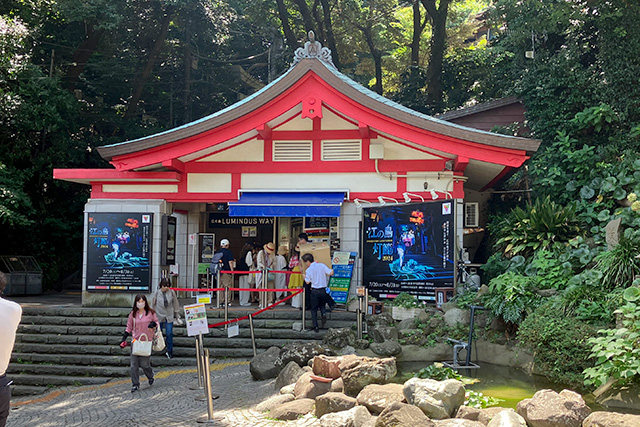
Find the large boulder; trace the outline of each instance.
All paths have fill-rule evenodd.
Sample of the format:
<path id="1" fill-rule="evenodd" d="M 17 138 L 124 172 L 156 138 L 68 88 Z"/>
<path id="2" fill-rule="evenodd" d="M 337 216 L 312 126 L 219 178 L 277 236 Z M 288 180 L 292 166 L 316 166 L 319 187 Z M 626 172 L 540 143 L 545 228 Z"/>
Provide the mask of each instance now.
<path id="1" fill-rule="evenodd" d="M 291 361 L 281 370 L 277 377 L 275 384 L 275 388 L 278 390 L 285 386 L 296 383 L 299 377 L 306 371 L 295 362 Z"/>
<path id="2" fill-rule="evenodd" d="M 322 340 L 323 344 L 324 344 L 333 348 L 343 348 L 349 346 L 354 346 L 356 338 L 355 334 L 351 328 L 329 328 Z"/>
<path id="3" fill-rule="evenodd" d="M 640 385 L 636 385 L 617 387 L 614 386 L 616 380 L 612 379 L 597 389 L 593 393 L 597 403 L 607 408 L 622 409 L 630 409 L 633 411 L 640 411 Z"/>
<path id="4" fill-rule="evenodd" d="M 311 377 L 312 373 L 304 373 L 298 380 L 295 385 L 294 390 L 294 395 L 296 399 L 306 399 L 304 398 L 314 399 L 317 397 L 330 391 L 331 387 L 331 383 L 312 380 Z"/>
<path id="5" fill-rule="evenodd" d="M 575 392 L 568 390 L 564 390 L 559 393 L 548 389 L 544 389 L 536 392 L 532 398 L 523 400 L 517 404 L 517 413 L 522 416 L 530 427 L 580 427 L 585 418 L 591 413 L 591 410 L 586 404 L 581 395 Z"/>
<path id="6" fill-rule="evenodd" d="M 341 376 L 340 367 L 341 358 L 337 357 L 332 357 L 321 355 L 314 357 L 313 362 L 313 372 L 314 374 L 328 378 L 336 379 Z"/>
<path id="7" fill-rule="evenodd" d="M 479 414 L 477 420 L 485 425 L 489 424 L 490 421 L 497 415 L 504 411 L 511 411 L 516 412 L 512 409 L 509 409 L 501 407 L 490 407 L 484 408 L 479 410 Z"/>
<path id="8" fill-rule="evenodd" d="M 389 340 L 390 341 L 379 342 L 375 342 L 370 344 L 370 348 L 374 353 L 383 357 L 387 357 L 399 355 L 402 351 L 402 347 L 397 341 L 393 341 Z"/>
<path id="9" fill-rule="evenodd" d="M 388 326 L 376 326 L 370 328 L 368 332 L 369 336 L 374 339 L 374 343 L 382 343 L 389 340 L 396 341 L 398 340 L 398 330 L 396 327 Z"/>
<path id="10" fill-rule="evenodd" d="M 466 419 L 474 421 L 477 421 L 479 416 L 481 412 L 481 410 L 482 409 L 468 406 L 461 406 L 458 410 L 455 416 L 455 418 L 459 418 Z"/>
<path id="11" fill-rule="evenodd" d="M 375 427 L 414 427 L 418 426 L 423 427 L 435 427 L 435 423 L 428 418 L 420 409 L 412 405 L 396 402 L 386 408 L 378 417 L 375 424 Z"/>
<path id="12" fill-rule="evenodd" d="M 412 378 L 404 383 L 403 391 L 408 403 L 412 404 L 420 408 L 429 418 L 436 419 L 442 419 L 452 417 L 464 402 L 465 395 L 465 391 L 463 383 L 459 381 L 450 379 L 444 381 L 440 381 L 429 379 Z"/>
<path id="13" fill-rule="evenodd" d="M 340 365 L 341 376 L 344 384 L 344 390 L 346 394 L 354 397 L 366 386 L 370 384 L 385 384 L 396 375 L 397 371 L 395 358 L 375 358 L 351 356 L 344 356 Z"/>
<path id="14" fill-rule="evenodd" d="M 460 325 L 467 326 L 469 323 L 470 316 L 469 311 L 458 308 L 452 308 L 445 312 L 444 316 L 444 320 L 445 324 L 449 327 L 454 328 Z"/>
<path id="15" fill-rule="evenodd" d="M 370 343 L 369 342 L 367 339 L 356 339 L 354 344 L 354 348 L 359 350 L 363 350 L 369 348 Z"/>
<path id="16" fill-rule="evenodd" d="M 611 412 L 592 412 L 583 422 L 582 427 L 623 427 L 640 426 L 640 415 L 626 414 Z"/>
<path id="17" fill-rule="evenodd" d="M 324 414 L 320 419 L 321 427 L 365 427 L 370 423 L 373 418 L 366 408 L 362 406 L 356 406 L 346 411 L 337 412 Z"/>
<path id="18" fill-rule="evenodd" d="M 451 419 L 439 420 L 435 420 L 433 421 L 436 427 L 485 427 L 485 425 L 477 421 L 470 420 L 466 419 L 456 418 L 449 418 Z"/>
<path id="19" fill-rule="evenodd" d="M 286 421 L 295 420 L 302 416 L 312 412 L 315 403 L 313 399 L 297 399 L 274 407 L 269 413 L 269 417 L 274 419 Z"/>
<path id="20" fill-rule="evenodd" d="M 313 342 L 308 342 L 304 343 L 291 343 L 284 346 L 280 351 L 279 357 L 274 363 L 281 369 L 292 361 L 296 362 L 299 366 L 304 366 L 308 365 L 308 362 L 316 356 L 322 354 L 331 356 L 335 354 L 333 350 L 326 346 Z"/>
<path id="21" fill-rule="evenodd" d="M 368 385 L 357 395 L 356 400 L 358 404 L 366 407 L 373 414 L 379 414 L 390 405 L 395 402 L 406 402 L 403 392 L 403 385 L 390 383 L 384 385 L 372 384 Z"/>
<path id="22" fill-rule="evenodd" d="M 519 415 L 512 409 L 506 409 L 501 411 L 494 415 L 490 421 L 488 422 L 487 427 L 527 427 L 527 424 L 523 417 Z"/>
<path id="23" fill-rule="evenodd" d="M 271 397 L 265 400 L 258 404 L 255 408 L 257 411 L 264 412 L 269 411 L 273 408 L 283 404 L 295 400 L 294 396 L 291 394 L 280 394 Z"/>
<path id="24" fill-rule="evenodd" d="M 346 411 L 356 406 L 356 399 L 348 396 L 342 393 L 329 392 L 316 397 L 315 415 L 319 418 L 328 413 Z"/>
<path id="25" fill-rule="evenodd" d="M 374 327 L 385 326 L 394 326 L 396 322 L 395 321 L 389 312 L 384 312 L 379 314 L 373 315 L 366 315 L 365 318 L 368 328 Z"/>
<path id="26" fill-rule="evenodd" d="M 250 362 L 250 373 L 255 380 L 264 380 L 278 377 L 281 367 L 276 365 L 276 361 L 278 360 L 280 353 L 280 348 L 274 346 L 261 353 L 257 354 Z"/>
<path id="27" fill-rule="evenodd" d="M 410 329 L 412 329 L 416 327 L 416 319 L 414 318 L 412 319 L 405 319 L 399 322 L 396 326 L 399 332 L 400 331 Z"/>

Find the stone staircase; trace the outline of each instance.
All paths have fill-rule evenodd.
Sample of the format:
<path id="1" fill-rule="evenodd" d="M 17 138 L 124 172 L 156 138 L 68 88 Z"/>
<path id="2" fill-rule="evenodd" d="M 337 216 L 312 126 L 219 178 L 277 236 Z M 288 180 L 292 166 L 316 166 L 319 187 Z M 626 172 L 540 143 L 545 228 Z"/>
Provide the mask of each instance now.
<path id="1" fill-rule="evenodd" d="M 42 393 L 53 387 L 76 385 L 101 384 L 114 378 L 129 377 L 129 349 L 120 349 L 119 344 L 130 309 L 108 308 L 54 307 L 28 307 L 23 307 L 23 315 L 8 371 L 14 382 L 14 396 L 21 396 Z M 301 322 L 301 313 L 298 309 L 285 308 L 270 310 L 259 315 L 253 320 L 257 351 L 261 352 L 272 346 L 282 346 L 293 341 L 321 340 L 325 332 L 297 331 L 292 329 L 293 322 Z M 213 358 L 252 358 L 253 354 L 250 329 L 248 320 L 240 321 L 240 335 L 228 339 L 225 327 L 213 328 L 203 339 Z M 152 366 L 167 370 L 196 366 L 195 351 L 195 338 L 187 336 L 186 327 L 174 326 L 174 358 L 170 360 L 165 357 L 163 352 L 152 356 Z M 327 328 L 351 327 L 355 325 L 355 313 L 337 311 L 328 314 Z M 207 313 L 210 324 L 222 321 L 224 317 L 224 310 L 208 309 Z M 237 310 L 231 307 L 229 311 L 229 320 L 247 315 L 248 310 Z M 310 314 L 307 313 L 306 327 L 311 328 Z"/>

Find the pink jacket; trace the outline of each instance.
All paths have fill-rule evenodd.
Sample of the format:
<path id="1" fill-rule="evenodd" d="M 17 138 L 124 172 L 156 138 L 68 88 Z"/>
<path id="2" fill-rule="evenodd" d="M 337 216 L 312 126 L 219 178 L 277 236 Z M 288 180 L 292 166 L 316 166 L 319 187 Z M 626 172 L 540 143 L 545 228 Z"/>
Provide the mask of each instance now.
<path id="1" fill-rule="evenodd" d="M 154 334 L 154 329 L 150 329 L 148 326 L 151 321 L 158 323 L 158 319 L 154 311 L 149 311 L 147 314 L 139 315 L 136 309 L 135 316 L 135 322 L 134 320 L 134 312 L 130 313 L 127 321 L 126 332 L 132 335 L 132 340 L 139 339 L 142 334 L 146 334 L 149 341 L 153 340 Z M 136 327 L 134 329 L 134 322 Z"/>

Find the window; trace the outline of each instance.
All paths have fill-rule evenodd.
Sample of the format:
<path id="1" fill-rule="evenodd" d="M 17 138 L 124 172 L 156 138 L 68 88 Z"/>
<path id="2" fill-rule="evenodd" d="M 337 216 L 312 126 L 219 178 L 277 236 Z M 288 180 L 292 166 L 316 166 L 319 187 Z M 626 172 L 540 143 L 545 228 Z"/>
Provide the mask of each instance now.
<path id="1" fill-rule="evenodd" d="M 285 162 L 308 161 L 312 161 L 312 141 L 273 141 L 273 161 L 276 162 L 280 161 Z"/>
<path id="2" fill-rule="evenodd" d="M 465 228 L 473 228 L 479 226 L 479 220 L 478 203 L 476 202 L 464 203 L 464 213 L 465 211 L 464 224 Z"/>
<path id="3" fill-rule="evenodd" d="M 357 161 L 361 160 L 361 141 L 355 140 L 357 141 L 322 141 L 322 161 Z"/>

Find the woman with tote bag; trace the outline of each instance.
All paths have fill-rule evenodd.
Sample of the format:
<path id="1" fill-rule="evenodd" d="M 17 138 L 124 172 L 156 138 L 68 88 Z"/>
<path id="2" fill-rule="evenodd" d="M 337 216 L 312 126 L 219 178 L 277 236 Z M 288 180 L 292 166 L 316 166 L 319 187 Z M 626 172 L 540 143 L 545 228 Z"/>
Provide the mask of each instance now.
<path id="1" fill-rule="evenodd" d="M 121 341 L 120 347 L 123 348 L 127 346 L 127 336 L 132 335 L 131 350 L 130 372 L 132 383 L 131 393 L 139 390 L 140 386 L 139 373 L 139 368 L 141 368 L 146 376 L 150 386 L 154 384 L 154 375 L 150 364 L 150 360 L 153 338 L 158 324 L 158 320 L 154 310 L 151 309 L 145 295 L 139 294 L 135 297 L 132 309 L 128 317 L 126 328 Z"/>
<path id="2" fill-rule="evenodd" d="M 151 296 L 150 303 L 151 308 L 155 311 L 159 321 L 160 328 L 164 330 L 166 341 L 166 356 L 169 360 L 173 358 L 173 330 L 174 320 L 179 319 L 180 309 L 179 301 L 175 292 L 170 287 L 170 281 L 166 278 L 162 278 L 159 285 L 159 289 Z"/>

